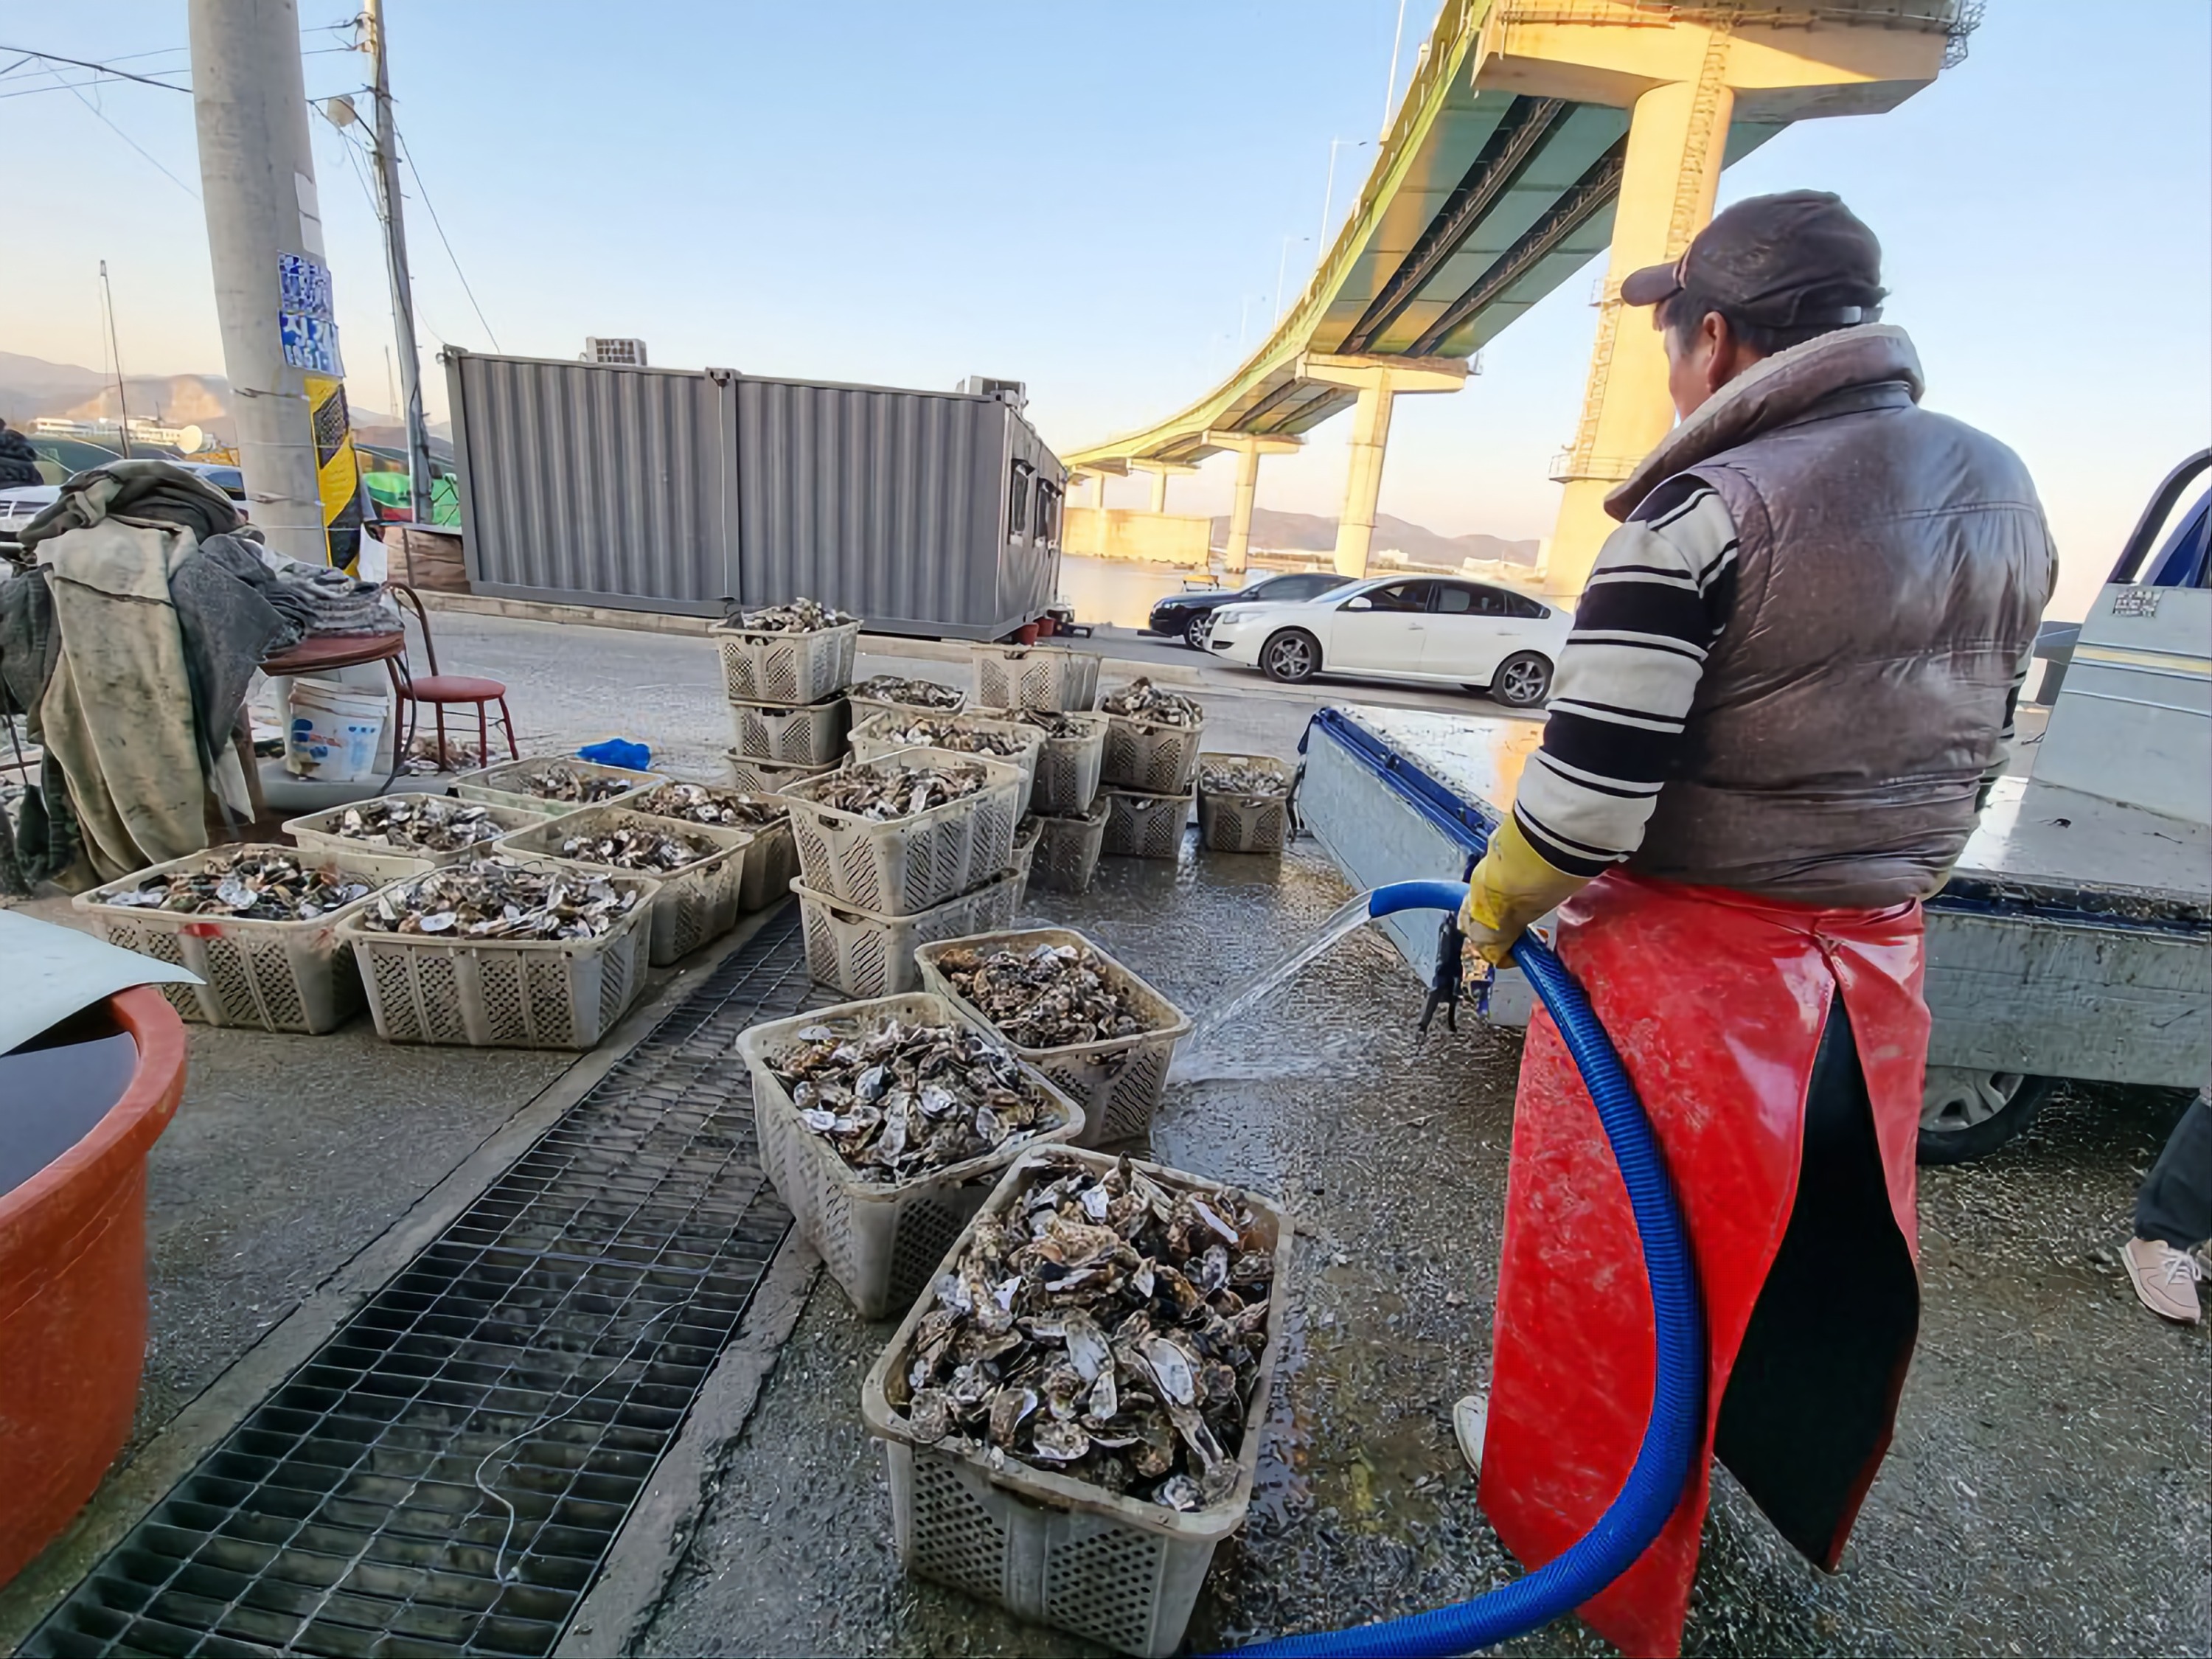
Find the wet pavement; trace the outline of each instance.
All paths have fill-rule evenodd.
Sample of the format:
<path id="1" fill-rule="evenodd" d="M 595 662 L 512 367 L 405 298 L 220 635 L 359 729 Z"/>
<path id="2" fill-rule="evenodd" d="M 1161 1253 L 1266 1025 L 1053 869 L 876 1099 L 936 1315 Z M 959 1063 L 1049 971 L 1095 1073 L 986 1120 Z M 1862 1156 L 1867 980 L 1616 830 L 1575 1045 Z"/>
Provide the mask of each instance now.
<path id="1" fill-rule="evenodd" d="M 1923 1184 L 1924 1328 L 1892 1455 L 1869 1499 L 1841 1574 L 1827 1578 L 1796 1557 L 1722 1473 L 1686 1638 L 1689 1652 L 2203 1652 L 2207 1643 L 2207 1347 L 2202 1334 L 2164 1328 L 2136 1306 L 2115 1257 L 2135 1188 L 2179 1107 L 2131 1091 L 2082 1091 L 2057 1098 L 2027 1138 L 1978 1165 L 1928 1172 Z M 1416 982 L 1378 939 L 1362 933 L 1313 968 L 1169 1096 L 1152 1138 L 1164 1162 L 1282 1196 L 1299 1226 L 1291 1328 L 1247 1532 L 1219 1552 L 1190 1638 L 1194 1649 L 1412 1613 L 1480 1593 L 1516 1572 L 1478 1511 L 1449 1428 L 1450 1402 L 1484 1377 L 1519 1036 L 1477 1026 L 1415 1044 Z M 1080 1653 L 1087 1647 L 899 1572 L 880 1458 L 859 1424 L 859 1382 L 894 1328 L 858 1321 L 833 1283 L 819 1280 L 751 1419 L 713 1479 L 678 1573 L 641 1645 L 653 1653 Z M 1242 973 L 1266 965 L 1340 904 L 1347 891 L 1322 859 L 1303 850 L 1283 860 L 1195 854 L 1175 866 L 1108 860 L 1089 896 L 1035 895 L 1030 915 L 1087 931 L 1187 1008 L 1202 1009 Z M 1571 1623 L 1522 1640 L 1516 1651 L 1607 1651 Z"/>

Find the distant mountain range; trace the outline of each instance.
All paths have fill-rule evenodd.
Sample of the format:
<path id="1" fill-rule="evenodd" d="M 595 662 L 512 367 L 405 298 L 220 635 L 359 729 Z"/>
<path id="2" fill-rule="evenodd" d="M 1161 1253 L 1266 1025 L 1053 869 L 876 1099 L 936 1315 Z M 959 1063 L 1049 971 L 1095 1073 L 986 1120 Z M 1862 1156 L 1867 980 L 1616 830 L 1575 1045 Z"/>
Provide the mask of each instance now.
<path id="1" fill-rule="evenodd" d="M 1534 567 L 1540 545 L 1536 540 L 1507 540 L 1480 532 L 1449 537 L 1389 514 L 1378 514 L 1371 547 L 1377 553 L 1395 549 L 1410 562 L 1430 566 L 1456 567 L 1467 559 L 1502 562 Z M 1335 545 L 1338 520 L 1334 517 L 1255 508 L 1251 535 L 1253 547 L 1288 550 L 1326 551 Z M 1229 520 L 1226 514 L 1212 519 L 1212 539 L 1218 544 L 1226 540 Z"/>

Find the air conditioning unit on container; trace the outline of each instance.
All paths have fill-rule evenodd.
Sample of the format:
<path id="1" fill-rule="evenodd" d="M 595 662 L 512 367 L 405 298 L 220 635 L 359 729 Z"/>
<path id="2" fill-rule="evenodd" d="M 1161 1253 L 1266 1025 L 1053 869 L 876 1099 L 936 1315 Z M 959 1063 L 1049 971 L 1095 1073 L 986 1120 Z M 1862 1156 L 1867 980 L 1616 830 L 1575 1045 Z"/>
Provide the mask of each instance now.
<path id="1" fill-rule="evenodd" d="M 648 365 L 646 343 L 640 338 L 588 337 L 583 360 L 598 364 L 643 368 Z"/>
<path id="2" fill-rule="evenodd" d="M 1010 405 L 1018 411 L 1026 407 L 1026 389 L 1024 382 L 971 375 L 963 380 L 956 389 L 961 393 L 994 398 Z"/>

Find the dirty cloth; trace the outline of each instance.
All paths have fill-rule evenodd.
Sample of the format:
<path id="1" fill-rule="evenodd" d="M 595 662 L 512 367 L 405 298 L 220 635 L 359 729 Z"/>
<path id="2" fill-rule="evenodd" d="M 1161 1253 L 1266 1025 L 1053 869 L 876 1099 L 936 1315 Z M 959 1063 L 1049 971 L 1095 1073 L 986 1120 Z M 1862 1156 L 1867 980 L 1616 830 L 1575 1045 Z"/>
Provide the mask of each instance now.
<path id="1" fill-rule="evenodd" d="M 36 568 L 0 579 L 0 715 L 24 717 L 26 735 L 32 743 L 45 744 L 39 712 L 62 650 L 46 570 Z M 52 748 L 44 748 L 40 775 L 17 805 L 15 819 L 0 848 L 0 890 L 23 896 L 66 871 L 79 855 L 80 838 L 63 770 Z"/>
<path id="2" fill-rule="evenodd" d="M 198 548 L 194 532 L 173 525 L 138 525 L 108 518 L 44 539 L 40 546 L 64 647 L 39 708 L 43 740 L 64 774 L 94 875 L 104 883 L 207 845 L 203 756 L 191 717 L 191 682 L 178 613 L 170 594 L 170 579 Z"/>
<path id="3" fill-rule="evenodd" d="M 204 539 L 201 550 L 234 579 L 252 587 L 292 627 L 292 638 L 280 642 L 288 645 L 307 635 L 390 632 L 400 628 L 398 617 L 385 600 L 379 585 L 362 582 L 337 568 L 296 561 L 266 547 L 256 529 L 242 526 L 237 532 Z"/>
<path id="4" fill-rule="evenodd" d="M 37 485 L 45 482 L 39 470 L 36 450 L 21 433 L 0 422 L 0 489 Z"/>
<path id="5" fill-rule="evenodd" d="M 1677 1654 L 1709 1498 L 1711 1455 L 1718 1454 L 1793 1546 L 1832 1571 L 1887 1448 L 1918 1322 L 1914 1160 L 1929 1017 L 1922 999 L 1922 924 L 1914 902 L 1875 910 L 1819 908 L 1611 872 L 1562 907 L 1559 954 L 1583 985 L 1650 1114 L 1677 1192 L 1705 1302 L 1708 1358 L 1705 1440 L 1674 1516 L 1636 1565 L 1580 1610 L 1594 1629 L 1629 1655 Z M 1479 1499 L 1505 1543 L 1531 1570 L 1559 1556 L 1593 1524 L 1619 1492 L 1638 1450 L 1652 1395 L 1654 1317 L 1632 1210 L 1595 1112 L 1555 1025 L 1540 1010 L 1528 1029 L 1516 1101 L 1493 1342 L 1494 1371 Z"/>
<path id="6" fill-rule="evenodd" d="M 193 725 L 204 774 L 215 775 L 230 738 L 258 663 L 270 653 L 297 642 L 301 630 L 273 605 L 265 592 L 236 576 L 220 550 L 246 545 L 235 536 L 222 535 L 205 539 L 185 558 L 170 579 L 169 588 L 181 633 L 191 688 Z"/>
<path id="7" fill-rule="evenodd" d="M 181 526 L 192 532 L 195 541 L 235 529 L 241 521 L 229 497 L 198 475 L 167 461 L 125 459 L 75 474 L 62 485 L 60 498 L 37 514 L 21 532 L 19 540 L 27 554 L 48 539 L 112 519 L 143 524 L 158 523 Z"/>

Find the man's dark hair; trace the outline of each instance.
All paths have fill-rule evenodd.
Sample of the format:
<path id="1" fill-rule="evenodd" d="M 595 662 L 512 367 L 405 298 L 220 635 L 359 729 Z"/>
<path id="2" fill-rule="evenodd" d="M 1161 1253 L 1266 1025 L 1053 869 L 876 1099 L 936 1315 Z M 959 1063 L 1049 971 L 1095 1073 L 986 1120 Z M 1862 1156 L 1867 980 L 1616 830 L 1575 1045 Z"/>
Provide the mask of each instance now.
<path id="1" fill-rule="evenodd" d="M 1738 307 L 1685 286 L 1661 302 L 1659 320 L 1679 349 L 1687 349 L 1707 313 L 1718 313 L 1725 319 L 1735 339 L 1749 351 L 1765 357 L 1851 325 L 1836 320 L 1775 327 L 1747 319 Z M 1817 292 L 1808 296 L 1806 308 L 1819 312 L 1832 309 Z M 1879 319 L 1879 307 L 1866 307 L 1857 322 L 1870 322 Z M 1852 300 L 1838 300 L 1838 307 L 1850 304 Z"/>

